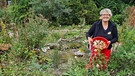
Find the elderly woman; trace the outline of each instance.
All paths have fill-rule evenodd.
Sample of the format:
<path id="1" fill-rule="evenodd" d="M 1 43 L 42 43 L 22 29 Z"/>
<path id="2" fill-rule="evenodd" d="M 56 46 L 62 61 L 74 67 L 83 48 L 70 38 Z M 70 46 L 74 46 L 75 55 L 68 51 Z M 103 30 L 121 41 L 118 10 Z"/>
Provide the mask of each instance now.
<path id="1" fill-rule="evenodd" d="M 118 38 L 118 34 L 116 25 L 112 22 L 111 23 L 110 19 L 112 15 L 112 13 L 110 9 L 106 8 L 105 8 L 101 10 L 100 13 L 100 20 L 95 22 L 94 23 L 89 30 L 86 35 L 86 36 L 88 40 L 89 45 L 91 45 L 91 42 L 93 42 L 93 38 L 96 37 L 101 36 L 99 37 L 103 37 L 107 39 L 109 44 L 108 48 L 105 49 L 100 52 L 104 57 L 105 59 L 105 63 L 107 64 L 105 64 L 101 67 L 99 68 L 104 69 L 108 66 L 107 65 L 110 58 L 112 43 L 113 43 L 117 42 Z M 92 61 L 94 54 L 95 53 L 91 52 L 90 62 L 89 65 L 90 63 L 89 67 L 91 68 L 92 67 L 92 63 L 93 59 Z"/>

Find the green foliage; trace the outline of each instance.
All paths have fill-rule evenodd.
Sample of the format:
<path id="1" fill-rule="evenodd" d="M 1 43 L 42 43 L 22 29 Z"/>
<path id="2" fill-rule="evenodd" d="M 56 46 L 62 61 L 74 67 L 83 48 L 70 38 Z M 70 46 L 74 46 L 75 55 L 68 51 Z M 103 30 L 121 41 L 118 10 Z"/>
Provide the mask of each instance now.
<path id="1" fill-rule="evenodd" d="M 3 22 L 3 21 L 0 20 L 0 28 L 1 26 L 0 33 L 0 43 L 10 43 L 11 38 L 9 37 L 8 32 L 6 28 L 6 26 Z"/>
<path id="2" fill-rule="evenodd" d="M 10 59 L 12 59 L 21 58 L 25 60 L 28 56 L 28 50 L 29 52 L 28 48 L 25 48 L 24 44 L 20 41 L 15 41 L 17 42 L 12 42 L 12 44 L 13 44 L 11 48 L 12 52 L 8 52 L 10 53 L 8 54 Z"/>
<path id="3" fill-rule="evenodd" d="M 133 0 L 128 1 L 126 0 L 122 0 L 122 2 L 124 2 L 126 4 L 131 5 L 129 6 L 135 5 L 135 1 Z"/>
<path id="4" fill-rule="evenodd" d="M 98 0 L 94 0 L 95 4 L 96 2 L 97 7 L 102 9 L 103 8 L 110 8 L 112 11 L 113 15 L 119 14 L 123 12 L 121 11 L 123 11 L 125 7 L 124 8 L 125 5 L 122 1 L 118 0 L 104 0 L 100 1 Z M 121 3 L 121 4 L 120 5 L 120 3 Z"/>
<path id="5" fill-rule="evenodd" d="M 32 75 L 36 76 L 40 75 L 41 76 L 45 76 L 43 75 L 48 76 L 46 75 L 55 76 L 51 73 L 47 73 L 45 70 L 45 67 L 48 65 L 40 65 L 39 63 L 35 62 L 36 61 L 32 62 L 30 61 L 24 62 L 16 61 L 18 62 L 10 61 L 8 66 L 5 67 L 7 68 L 3 68 L 4 71 L 2 75 L 7 76 L 11 76 L 9 75 L 14 76 L 34 76 Z M 32 59 L 34 60 L 34 58 Z"/>
<path id="6" fill-rule="evenodd" d="M 43 43 L 47 43 L 45 44 L 49 43 L 53 43 L 57 42 L 57 40 L 64 37 L 64 34 L 61 32 L 55 32 L 57 31 L 56 29 L 53 33 L 49 32 L 48 33 L 42 41 L 46 41 Z"/>
<path id="7" fill-rule="evenodd" d="M 131 27 L 128 25 L 122 25 L 124 26 L 119 28 L 122 28 L 120 32 L 120 36 L 119 34 L 120 38 L 119 42 L 120 41 L 121 42 L 123 50 L 125 50 L 128 51 L 126 50 L 131 51 L 135 51 L 133 49 L 135 46 L 134 47 L 135 41 L 135 33 L 134 35 L 135 29 L 134 31 L 133 27 Z"/>
<path id="8" fill-rule="evenodd" d="M 30 16 L 29 10 L 31 7 L 30 3 L 29 5 L 29 0 L 21 0 L 17 1 L 13 1 L 11 6 L 10 4 L 6 9 L 5 7 L 1 13 L 2 19 L 3 19 L 7 22 L 12 21 L 10 22 L 19 23 L 22 21 L 23 21 L 23 19 L 28 17 L 29 14 Z"/>
<path id="9" fill-rule="evenodd" d="M 84 33 L 88 27 L 84 28 L 86 26 L 80 27 L 76 26 L 76 24 L 81 24 L 85 25 L 85 23 L 90 24 L 94 22 L 94 21 L 98 19 L 98 13 L 100 8 L 106 7 L 111 8 L 111 9 L 114 14 L 113 18 L 112 16 L 112 21 L 116 22 L 118 24 L 124 23 L 123 22 L 126 15 L 123 16 L 122 13 L 127 5 L 124 3 L 129 3 L 133 2 L 134 3 L 132 0 L 128 2 L 123 0 L 122 1 L 114 0 L 103 0 L 102 2 L 98 0 L 85 0 L 32 0 L 29 4 L 29 0 L 12 0 L 12 5 L 10 5 L 6 8 L 2 9 L 0 15 L 2 19 L 4 22 L 6 28 L 1 32 L 0 33 L 0 42 L 3 43 L 11 43 L 12 45 L 11 49 L 5 52 L 4 53 L 1 57 L 2 68 L 0 68 L 0 75 L 9 76 L 44 76 L 56 76 L 51 72 L 54 72 L 54 70 L 59 69 L 63 71 L 62 76 L 87 76 L 89 73 L 92 76 L 133 76 L 135 73 L 135 66 L 133 66 L 135 61 L 135 50 L 134 52 L 135 44 L 135 36 L 133 27 L 129 27 L 128 25 L 118 26 L 119 34 L 119 40 L 120 44 L 116 50 L 115 52 L 112 52 L 110 61 L 107 69 L 103 71 L 98 69 L 95 67 L 89 71 L 84 69 L 84 67 L 87 63 L 89 59 L 89 56 L 84 56 L 81 58 L 75 58 L 68 54 L 65 55 L 57 48 L 56 47 L 51 54 L 52 50 L 50 50 L 44 53 L 42 51 L 38 51 L 36 54 L 34 48 L 42 48 L 44 44 L 57 42 L 58 39 L 63 38 L 69 38 L 67 39 L 73 38 L 79 35 L 80 36 L 84 37 L 79 40 L 80 42 L 74 43 L 76 42 L 66 43 L 70 45 L 69 48 L 73 48 L 72 49 L 80 47 L 80 49 L 86 50 L 87 43 L 83 44 L 81 41 L 86 38 L 85 37 L 85 33 Z M 54 23 L 53 25 L 72 25 L 69 27 L 58 27 L 52 26 L 48 28 L 49 24 L 48 20 L 46 19 L 48 19 Z M 10 39 L 7 32 L 9 31 L 14 31 L 14 33 L 18 32 L 18 35 L 11 38 Z M 64 58 L 66 59 L 67 63 L 63 63 L 63 62 L 60 64 L 60 59 L 59 57 L 60 53 L 63 54 Z M 63 64 L 68 66 L 66 67 L 62 67 L 58 65 L 62 65 L 64 65 Z M 66 49 L 68 50 L 64 50 L 64 52 L 68 52 L 71 49 Z M 98 62 L 102 61 L 100 59 L 98 60 L 97 58 L 97 62 Z M 15 26 L 16 30 L 12 29 L 10 28 L 14 28 Z M 14 21 L 14 25 L 10 25 L 13 23 Z"/>
<path id="10" fill-rule="evenodd" d="M 18 25 L 13 25 L 13 27 L 16 27 L 16 30 L 12 30 L 12 31 L 16 31 L 13 33 L 16 35 L 16 32 L 18 33 L 17 36 L 14 36 L 16 38 L 11 37 L 14 38 L 10 41 L 12 45 L 11 49 L 12 51 L 13 52 L 9 52 L 9 55 L 11 59 L 21 58 L 23 61 L 23 59 L 26 60 L 32 56 L 37 54 L 33 52 L 33 49 L 36 48 L 40 49 L 45 43 L 45 41 L 43 40 L 45 36 L 46 36 L 48 32 L 47 28 L 49 24 L 47 20 L 41 15 L 35 16 L 31 13 L 31 16 L 30 14 L 28 19 L 27 17 L 27 20 L 24 21 L 24 24 L 21 24 L 17 26 Z"/>
<path id="11" fill-rule="evenodd" d="M 60 22 L 62 17 L 61 17 L 63 13 L 65 13 L 69 14 L 71 11 L 71 9 L 65 6 L 65 2 L 66 3 L 69 1 L 67 0 L 41 0 L 43 1 L 39 0 L 32 0 L 30 4 L 32 4 L 32 9 L 34 9 L 36 14 L 42 13 L 40 14 L 42 14 L 51 21 L 52 21 L 52 25 L 53 23 L 57 23 L 55 25 L 57 24 L 58 26 Z"/>
<path id="12" fill-rule="evenodd" d="M 59 53 L 59 50 L 55 50 L 54 53 L 53 58 L 53 62 L 54 68 L 58 68 L 58 67 L 59 63 L 58 65 L 59 59 L 59 55 L 58 57 Z"/>
<path id="13" fill-rule="evenodd" d="M 87 76 L 88 75 L 87 70 L 84 69 L 84 62 L 80 61 L 76 61 L 73 60 L 69 61 L 73 64 L 69 64 L 68 68 L 69 67 L 67 70 L 67 72 L 65 72 L 61 75 L 66 76 Z"/>
<path id="14" fill-rule="evenodd" d="M 123 11 L 125 11 L 125 8 L 130 5 L 133 5 L 134 1 L 133 0 L 126 2 L 128 1 L 122 0 L 105 0 L 101 1 L 97 0 L 78 0 L 18 0 L 13 0 L 12 3 L 12 5 L 8 6 L 8 8 L 4 10 L 0 13 L 2 17 L 2 15 L 4 15 L 3 19 L 7 20 L 5 21 L 10 21 L 19 23 L 20 22 L 30 14 L 29 11 L 29 9 L 33 9 L 36 15 L 41 14 L 50 21 L 51 21 L 52 25 L 57 25 L 55 26 L 62 25 L 66 25 L 77 24 L 81 23 L 81 20 L 79 19 L 84 18 L 86 20 L 86 24 L 91 24 L 95 21 L 98 20 L 99 16 L 99 10 L 101 10 L 103 8 L 111 8 L 113 15 L 116 16 L 111 19 L 116 23 L 121 25 L 123 20 L 125 17 L 123 15 Z"/>
<path id="15" fill-rule="evenodd" d="M 69 4 L 66 5 L 72 9 L 72 11 L 70 15 L 66 15 L 69 16 L 67 18 L 70 23 L 71 21 L 70 25 L 71 24 L 75 23 L 76 24 L 80 23 L 80 18 L 85 18 L 87 24 L 91 24 L 92 23 L 96 20 L 98 19 L 98 9 L 95 4 L 92 0 L 86 0 L 88 1 L 82 0 L 83 1 L 77 0 L 72 0 L 72 2 L 71 0 Z M 63 18 L 65 18 L 64 16 Z M 65 21 L 64 19 L 63 21 Z"/>
<path id="16" fill-rule="evenodd" d="M 121 0 L 104 0 L 100 1 L 98 0 L 94 0 L 95 3 L 100 10 L 104 8 L 108 8 L 112 10 L 112 13 L 114 17 L 113 16 L 112 21 L 114 21 L 116 23 L 121 25 L 123 21 L 125 18 L 123 14 L 125 14 L 123 12 L 125 11 L 126 7 L 130 6 L 126 4 Z"/>
<path id="17" fill-rule="evenodd" d="M 9 61 L 6 68 L 4 65 L 3 71 L 4 70 L 3 74 L 7 76 L 10 75 L 26 75 L 24 76 L 31 75 L 38 75 L 42 76 L 45 75 L 56 76 L 51 72 L 54 71 L 54 68 L 57 69 L 62 69 L 62 75 L 65 76 L 86 76 L 89 74 L 92 76 L 108 76 L 112 75 L 117 76 L 121 75 L 125 76 L 127 75 L 131 76 L 135 74 L 134 70 L 135 70 L 134 64 L 135 60 L 134 50 L 135 46 L 134 47 L 135 39 L 134 34 L 135 30 L 131 27 L 126 26 L 122 25 L 124 26 L 118 26 L 119 32 L 119 40 L 121 44 L 115 52 L 112 52 L 110 61 L 107 69 L 103 71 L 98 69 L 95 67 L 89 71 L 84 69 L 84 67 L 87 63 L 89 59 L 89 57 L 75 58 L 72 57 L 70 58 L 67 57 L 68 61 L 69 62 L 65 65 L 69 65 L 63 69 L 63 67 L 58 66 L 63 64 L 59 64 L 60 59 L 59 58 L 59 51 L 61 50 L 55 49 L 52 54 L 44 55 L 45 53 L 39 52 L 43 54 L 35 55 L 37 54 L 31 54 L 31 50 L 27 48 L 26 47 L 23 39 L 22 39 L 21 37 L 19 41 L 15 40 L 11 43 L 13 44 L 10 51 L 7 54 L 8 57 L 7 57 L 3 55 L 1 59 L 3 63 L 4 62 Z M 49 38 L 51 42 L 55 42 L 60 38 L 72 38 L 74 34 L 75 35 L 80 34 L 80 31 L 76 30 L 71 30 L 76 28 L 73 27 L 72 29 L 70 26 L 70 31 L 73 31 L 71 32 L 63 32 L 55 30 L 55 32 L 47 33 L 49 35 L 45 35 L 45 38 L 43 38 L 48 40 L 47 44 L 48 42 L 49 44 Z M 53 59 L 50 59 L 50 60 L 44 57 L 49 57 Z M 34 26 L 34 21 L 32 20 L 33 23 L 30 24 L 33 24 L 33 28 Z M 39 16 L 38 18 L 34 18 L 37 19 L 40 23 L 40 19 L 38 20 Z M 56 39 L 53 41 L 50 38 Z M 69 49 L 64 51 L 65 52 L 69 51 Z M 64 55 L 64 58 L 66 58 L 66 55 Z M 56 28 L 59 30 L 61 29 Z M 87 46 L 87 43 L 86 45 L 83 46 Z M 84 50 L 87 49 L 86 47 Z M 20 36 L 22 37 L 24 35 Z M 54 67 L 52 67 L 53 64 Z M 28 35 L 27 37 L 29 37 Z M 69 42 L 68 44 L 70 44 Z M 75 46 L 77 46 L 76 44 Z M 30 47 L 32 47 L 31 45 Z M 46 61 L 47 59 L 47 63 Z M 8 66 L 8 70 L 7 68 Z"/>
<path id="18" fill-rule="evenodd" d="M 122 20 L 124 20 L 123 17 L 123 15 L 119 14 L 112 16 L 111 21 L 115 22 L 117 24 L 122 24 Z"/>
<path id="19" fill-rule="evenodd" d="M 121 26 L 119 26 L 119 37 L 120 45 L 116 51 L 117 52 L 113 52 L 111 57 L 110 64 L 108 68 L 111 69 L 113 69 L 117 76 L 118 75 L 133 75 L 135 72 L 134 73 L 135 67 L 133 66 L 131 65 L 134 65 L 135 60 L 133 59 L 135 59 L 135 55 L 133 55 L 135 52 L 133 48 L 135 48 L 135 42 L 134 38 L 135 40 L 135 34 L 134 36 L 135 29 L 134 31 L 133 27 L 125 25 Z"/>
<path id="20" fill-rule="evenodd" d="M 51 21 L 53 22 L 51 23 L 57 23 L 55 24 L 54 25 L 58 24 L 57 25 L 61 24 L 62 25 L 69 25 L 74 24 L 72 23 L 79 24 L 80 22 L 80 20 L 78 19 L 82 18 L 86 18 L 86 23 L 88 24 L 93 22 L 98 19 L 97 10 L 98 12 L 98 10 L 95 4 L 92 0 L 88 1 L 72 0 L 46 0 L 42 1 L 42 2 L 41 4 L 40 0 L 32 0 L 30 4 L 32 4 L 32 9 L 34 9 L 36 14 L 42 13 L 40 14 L 42 14 Z"/>
<path id="21" fill-rule="evenodd" d="M 49 25 L 47 20 L 42 17 L 42 15 L 39 15 L 39 17 L 37 16 L 34 17 L 36 18 L 31 17 L 33 18 L 29 18 L 29 22 L 25 24 L 24 23 L 24 28 L 23 26 L 19 29 L 20 31 L 20 37 L 21 35 L 20 39 L 25 41 L 23 42 L 27 44 L 25 45 L 30 48 L 30 47 L 33 48 L 31 47 L 35 48 L 33 47 L 37 48 L 41 47 L 43 44 L 42 45 L 42 40 L 46 35 L 48 31 L 47 30 L 48 25 Z"/>

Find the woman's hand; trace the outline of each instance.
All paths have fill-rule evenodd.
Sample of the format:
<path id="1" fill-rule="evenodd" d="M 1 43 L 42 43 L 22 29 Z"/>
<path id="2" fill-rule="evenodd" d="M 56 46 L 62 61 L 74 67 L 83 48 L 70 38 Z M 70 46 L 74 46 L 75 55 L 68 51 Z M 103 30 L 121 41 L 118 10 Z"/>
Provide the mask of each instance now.
<path id="1" fill-rule="evenodd" d="M 90 37 L 88 37 L 88 42 L 91 46 L 91 44 L 93 41 L 94 40 Z"/>

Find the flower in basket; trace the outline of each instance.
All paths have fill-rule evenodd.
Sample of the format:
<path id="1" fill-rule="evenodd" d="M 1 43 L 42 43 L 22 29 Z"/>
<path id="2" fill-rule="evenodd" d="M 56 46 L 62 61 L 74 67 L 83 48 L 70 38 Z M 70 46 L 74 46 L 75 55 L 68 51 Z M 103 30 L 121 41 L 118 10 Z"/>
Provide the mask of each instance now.
<path id="1" fill-rule="evenodd" d="M 102 37 L 95 37 L 94 39 L 93 37 L 92 47 L 96 48 L 95 49 L 95 51 L 100 51 L 108 47 L 109 43 L 108 45 L 108 40 Z"/>

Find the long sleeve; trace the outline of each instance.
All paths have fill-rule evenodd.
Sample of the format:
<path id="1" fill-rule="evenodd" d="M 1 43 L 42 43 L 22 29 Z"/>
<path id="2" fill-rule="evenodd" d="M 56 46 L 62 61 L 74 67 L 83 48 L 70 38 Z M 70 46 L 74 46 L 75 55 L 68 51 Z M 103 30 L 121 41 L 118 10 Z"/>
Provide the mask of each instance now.
<path id="1" fill-rule="evenodd" d="M 114 26 L 113 27 L 113 37 L 111 41 L 111 43 L 114 43 L 118 41 L 118 33 L 116 25 Z"/>
<path id="2" fill-rule="evenodd" d="M 86 34 L 86 38 L 89 39 L 87 38 L 93 36 L 95 29 L 96 25 L 95 27 L 95 22 L 90 28 L 88 32 Z"/>

